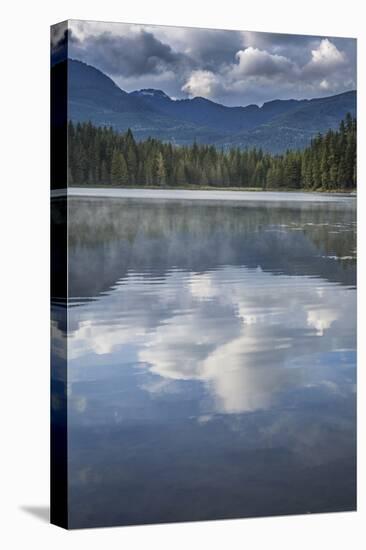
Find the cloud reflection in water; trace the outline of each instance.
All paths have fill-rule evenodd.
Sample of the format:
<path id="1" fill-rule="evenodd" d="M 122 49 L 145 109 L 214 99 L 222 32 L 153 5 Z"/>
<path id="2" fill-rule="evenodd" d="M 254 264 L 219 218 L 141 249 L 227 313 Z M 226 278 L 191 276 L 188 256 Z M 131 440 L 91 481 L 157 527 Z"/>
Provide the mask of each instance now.
<path id="1" fill-rule="evenodd" d="M 344 348 L 354 348 L 354 323 L 355 293 L 348 288 L 316 278 L 275 275 L 256 269 L 225 267 L 205 274 L 172 271 L 160 283 L 151 283 L 132 274 L 113 290 L 95 302 L 70 311 L 77 319 L 78 328 L 71 333 L 69 341 L 69 358 L 75 360 L 87 353 L 100 355 L 115 354 L 123 365 L 126 345 L 134 348 L 137 365 L 166 380 L 184 381 L 191 380 L 200 381 L 212 398 L 214 410 L 221 413 L 238 413 L 266 408 L 272 405 L 278 393 L 310 383 L 311 375 L 305 367 L 293 367 L 292 359 Z"/>
<path id="2" fill-rule="evenodd" d="M 349 200 L 327 200 L 318 196 L 316 206 L 306 197 L 302 203 L 282 205 L 276 202 L 247 205 L 226 201 L 225 205 L 208 201 L 171 201 L 70 200 L 69 295 L 67 371 L 70 517 L 74 526 L 89 526 L 355 509 L 355 328 L 356 318 L 354 209 Z M 55 319 L 53 333 L 60 359 L 65 359 L 65 333 Z"/>

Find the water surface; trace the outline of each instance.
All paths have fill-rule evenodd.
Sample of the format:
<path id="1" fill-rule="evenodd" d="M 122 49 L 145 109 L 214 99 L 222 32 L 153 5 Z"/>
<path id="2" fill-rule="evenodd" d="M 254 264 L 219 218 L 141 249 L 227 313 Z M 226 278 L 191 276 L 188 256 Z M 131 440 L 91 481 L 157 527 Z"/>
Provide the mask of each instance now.
<path id="1" fill-rule="evenodd" d="M 70 525 L 80 527 L 347 510 L 355 509 L 355 500 L 356 280 L 355 199 L 331 196 L 274 197 L 219 199 L 209 192 L 209 198 L 167 191 L 151 200 L 124 191 L 113 197 L 70 196 L 69 201 L 68 439 Z M 54 319 L 54 339 L 65 339 L 65 328 Z"/>

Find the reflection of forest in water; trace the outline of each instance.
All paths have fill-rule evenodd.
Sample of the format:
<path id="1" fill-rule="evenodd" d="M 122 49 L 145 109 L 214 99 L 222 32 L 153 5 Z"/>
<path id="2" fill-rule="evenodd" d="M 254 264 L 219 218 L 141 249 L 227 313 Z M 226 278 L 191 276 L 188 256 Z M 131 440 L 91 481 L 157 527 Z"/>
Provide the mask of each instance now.
<path id="1" fill-rule="evenodd" d="M 93 296 L 109 288 L 130 271 L 138 272 L 144 275 L 164 276 L 171 267 L 184 270 L 204 271 L 226 265 L 260 266 L 263 270 L 282 274 L 319 276 L 328 280 L 349 285 L 355 284 L 355 257 L 356 249 L 355 210 L 352 202 L 326 203 L 297 203 L 282 205 L 274 203 L 221 204 L 205 201 L 145 201 L 109 199 L 100 200 L 73 198 L 69 202 L 69 296 Z"/>

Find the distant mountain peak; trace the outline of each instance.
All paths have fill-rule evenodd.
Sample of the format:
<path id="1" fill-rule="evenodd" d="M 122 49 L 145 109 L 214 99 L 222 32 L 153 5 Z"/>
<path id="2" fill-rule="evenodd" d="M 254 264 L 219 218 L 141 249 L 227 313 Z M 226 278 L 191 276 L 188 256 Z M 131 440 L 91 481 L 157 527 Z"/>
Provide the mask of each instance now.
<path id="1" fill-rule="evenodd" d="M 152 97 L 166 99 L 172 99 L 163 91 L 158 89 L 148 88 L 144 88 L 146 89 L 142 89 L 131 92 L 131 96 L 132 95 L 143 97 Z"/>

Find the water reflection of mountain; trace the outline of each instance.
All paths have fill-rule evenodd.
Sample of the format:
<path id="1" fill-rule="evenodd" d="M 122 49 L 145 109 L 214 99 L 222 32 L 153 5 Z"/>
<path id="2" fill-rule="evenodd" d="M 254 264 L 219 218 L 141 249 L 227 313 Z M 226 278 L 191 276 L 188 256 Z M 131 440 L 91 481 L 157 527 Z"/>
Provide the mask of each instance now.
<path id="1" fill-rule="evenodd" d="M 204 201 L 170 201 L 149 202 L 130 200 L 95 200 L 74 198 L 69 200 L 69 297 L 94 297 L 103 292 L 107 291 L 130 272 L 140 273 L 142 277 L 165 277 L 171 268 L 201 272 L 216 269 L 225 265 L 255 267 L 276 274 L 312 276 L 347 285 L 354 285 L 356 276 L 355 261 L 356 236 L 355 231 L 355 210 L 350 203 L 288 203 L 282 206 L 275 203 L 220 204 Z"/>

